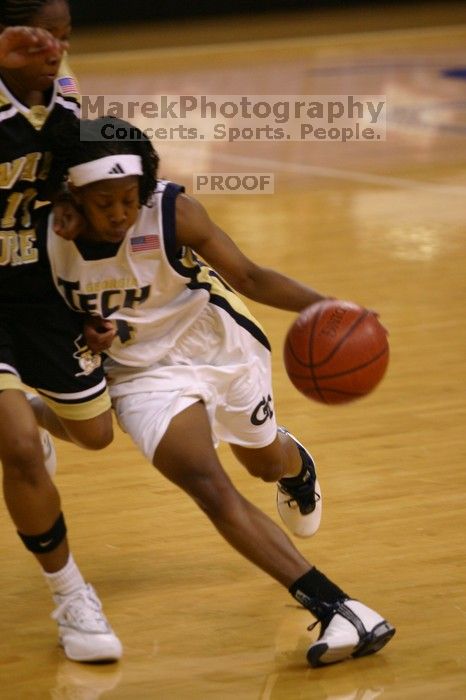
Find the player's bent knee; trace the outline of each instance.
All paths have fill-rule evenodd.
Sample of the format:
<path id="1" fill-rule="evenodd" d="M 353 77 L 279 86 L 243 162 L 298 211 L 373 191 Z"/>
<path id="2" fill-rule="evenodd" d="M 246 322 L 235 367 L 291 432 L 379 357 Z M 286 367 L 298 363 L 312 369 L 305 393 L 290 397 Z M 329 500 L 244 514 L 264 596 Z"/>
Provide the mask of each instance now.
<path id="1" fill-rule="evenodd" d="M 92 424 L 88 428 L 86 439 L 88 449 L 100 450 L 108 446 L 112 443 L 114 435 L 113 430 L 112 416 L 110 410 L 108 412 L 93 420 Z"/>
<path id="2" fill-rule="evenodd" d="M 43 453 L 38 438 L 31 434 L 23 437 L 2 449 L 2 461 L 5 477 L 9 478 L 13 477 L 28 481 L 35 482 L 38 474 L 43 469 Z"/>
<path id="3" fill-rule="evenodd" d="M 105 448 L 111 444 L 113 440 L 113 432 L 111 429 L 110 431 L 100 432 L 93 434 L 84 436 L 82 443 L 84 448 L 91 450 L 100 450 Z"/>
<path id="4" fill-rule="evenodd" d="M 63 421 L 67 431 L 74 442 L 85 449 L 94 450 L 100 450 L 110 445 L 113 440 L 113 426 L 110 414 L 85 421 Z"/>

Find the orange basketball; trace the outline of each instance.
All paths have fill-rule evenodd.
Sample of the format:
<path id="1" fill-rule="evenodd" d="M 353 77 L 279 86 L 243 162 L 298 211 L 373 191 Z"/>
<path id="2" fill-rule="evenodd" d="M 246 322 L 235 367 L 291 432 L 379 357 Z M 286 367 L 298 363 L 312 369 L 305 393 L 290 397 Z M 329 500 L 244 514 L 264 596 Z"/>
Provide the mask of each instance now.
<path id="1" fill-rule="evenodd" d="M 387 332 L 374 313 L 351 302 L 339 300 L 323 300 L 303 310 L 291 326 L 287 334 L 284 349 L 284 361 L 287 373 L 292 383 L 302 394 L 319 402 L 329 404 L 347 403 L 371 393 L 384 376 L 388 364 L 389 352 Z"/>

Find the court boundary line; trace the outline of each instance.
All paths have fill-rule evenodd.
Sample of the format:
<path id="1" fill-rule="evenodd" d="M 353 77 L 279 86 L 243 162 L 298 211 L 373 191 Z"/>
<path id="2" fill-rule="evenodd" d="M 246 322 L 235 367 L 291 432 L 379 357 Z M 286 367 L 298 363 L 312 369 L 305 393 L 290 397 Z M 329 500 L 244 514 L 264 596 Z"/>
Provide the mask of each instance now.
<path id="1" fill-rule="evenodd" d="M 313 176 L 321 178 L 343 180 L 379 186 L 388 186 L 405 189 L 414 189 L 439 194 L 460 196 L 465 197 L 466 187 L 445 185 L 423 181 L 381 175 L 359 171 L 339 169 L 322 166 L 308 165 L 304 163 L 292 163 L 266 158 L 234 154 L 220 153 L 214 157 L 221 161 L 246 166 L 275 169 L 281 172 Z M 190 151 L 190 155 L 203 157 L 204 152 L 199 149 Z M 182 151 L 175 146 L 174 150 Z M 183 152 L 186 157 L 186 151 Z"/>

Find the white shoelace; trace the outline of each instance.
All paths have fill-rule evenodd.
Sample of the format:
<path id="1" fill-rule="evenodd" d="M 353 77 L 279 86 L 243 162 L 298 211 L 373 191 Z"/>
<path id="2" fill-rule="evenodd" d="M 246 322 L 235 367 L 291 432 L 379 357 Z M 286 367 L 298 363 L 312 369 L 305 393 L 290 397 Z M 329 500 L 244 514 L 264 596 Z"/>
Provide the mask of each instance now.
<path id="1" fill-rule="evenodd" d="M 57 607 L 51 616 L 55 620 L 62 626 L 69 627 L 84 633 L 111 633 L 111 629 L 102 611 L 102 606 L 92 586 L 89 584 L 66 597 L 58 596 L 55 599 L 58 603 Z M 61 603 L 57 601 L 61 599 Z"/>

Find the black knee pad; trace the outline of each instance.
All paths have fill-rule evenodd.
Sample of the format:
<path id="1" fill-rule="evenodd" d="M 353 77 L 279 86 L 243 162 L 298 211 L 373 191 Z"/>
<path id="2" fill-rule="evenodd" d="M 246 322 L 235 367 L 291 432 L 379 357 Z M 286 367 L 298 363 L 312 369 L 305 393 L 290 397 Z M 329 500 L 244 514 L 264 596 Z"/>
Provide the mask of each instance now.
<path id="1" fill-rule="evenodd" d="M 24 535 L 18 531 L 19 536 L 28 550 L 36 554 L 44 554 L 52 551 L 57 548 L 64 539 L 67 531 L 63 514 L 60 513 L 52 528 L 46 532 L 39 535 Z"/>

